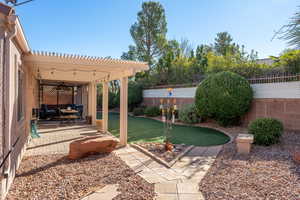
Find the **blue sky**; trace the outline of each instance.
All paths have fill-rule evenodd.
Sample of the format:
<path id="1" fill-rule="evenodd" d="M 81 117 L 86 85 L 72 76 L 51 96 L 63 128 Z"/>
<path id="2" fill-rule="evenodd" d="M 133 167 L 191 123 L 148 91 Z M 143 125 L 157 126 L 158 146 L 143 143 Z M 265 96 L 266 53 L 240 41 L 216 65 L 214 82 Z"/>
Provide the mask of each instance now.
<path id="1" fill-rule="evenodd" d="M 53 52 L 71 53 L 95 56 L 111 56 L 115 58 L 119 58 L 123 51 L 127 50 L 128 45 L 133 43 L 129 31 L 130 26 L 136 21 L 136 14 L 141 8 L 142 0 L 35 0 L 30 3 L 16 8 L 18 16 L 19 15 L 31 48 L 35 50 L 45 50 Z M 292 0 L 160 0 L 165 9 L 168 25 L 168 39 L 188 39 L 195 48 L 199 44 L 208 44 L 213 43 L 217 32 L 228 31 L 233 37 L 235 42 L 245 45 L 247 50 L 253 49 L 258 51 L 260 58 L 276 55 L 287 47 L 284 41 L 276 40 L 270 41 L 275 31 L 288 22 L 288 18 L 295 12 L 300 1 Z"/>

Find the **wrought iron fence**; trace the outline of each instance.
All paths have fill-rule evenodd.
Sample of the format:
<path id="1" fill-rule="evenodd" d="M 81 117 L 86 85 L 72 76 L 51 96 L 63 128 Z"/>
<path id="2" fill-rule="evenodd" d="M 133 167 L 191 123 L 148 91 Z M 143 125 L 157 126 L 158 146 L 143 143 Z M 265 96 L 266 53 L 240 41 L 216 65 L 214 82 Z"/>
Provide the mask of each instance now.
<path id="1" fill-rule="evenodd" d="M 258 77 L 248 78 L 246 79 L 248 80 L 250 84 L 257 84 L 270 83 L 287 82 L 296 81 L 300 81 L 300 73 L 294 74 L 296 73 L 280 73 L 278 74 L 266 75 Z M 143 88 L 146 89 L 153 89 L 170 88 L 168 87 L 174 88 L 178 88 L 195 87 L 205 79 L 205 76 L 202 76 L 200 80 L 198 82 L 179 84 L 172 84 L 162 85 L 150 86 Z"/>
<path id="2" fill-rule="evenodd" d="M 250 84 L 257 84 L 270 83 L 285 82 L 296 81 L 300 81 L 300 76 L 299 72 L 298 74 L 287 73 L 283 73 L 281 74 L 277 74 L 271 75 L 260 77 L 249 78 L 248 80 Z"/>

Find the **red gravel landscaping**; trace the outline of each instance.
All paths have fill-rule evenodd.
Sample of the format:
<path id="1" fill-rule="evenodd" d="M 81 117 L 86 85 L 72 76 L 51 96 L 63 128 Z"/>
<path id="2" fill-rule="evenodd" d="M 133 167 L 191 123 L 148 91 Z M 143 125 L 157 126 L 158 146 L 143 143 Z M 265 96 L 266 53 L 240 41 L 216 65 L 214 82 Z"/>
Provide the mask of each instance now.
<path id="1" fill-rule="evenodd" d="M 233 143 L 226 144 L 216 160 L 216 161 L 199 185 L 201 191 L 206 199 L 211 200 L 234 200 L 254 200 L 255 199 L 300 200 L 300 165 L 293 162 L 291 154 L 295 148 L 300 147 L 300 133 L 285 133 L 281 140 L 280 144 L 267 147 L 254 145 L 249 156 L 240 156 L 236 154 L 235 144 Z"/>
<path id="2" fill-rule="evenodd" d="M 12 186 L 7 197 L 8 200 L 25 199 L 49 199 L 53 200 L 60 199 L 79 199 L 96 190 L 98 190 L 108 184 L 119 184 L 119 191 L 122 193 L 113 199 L 115 200 L 128 199 L 139 200 L 143 199 L 148 200 L 153 199 L 154 195 L 154 186 L 148 183 L 140 177 L 121 160 L 113 154 L 104 154 L 100 155 L 93 155 L 77 161 L 71 161 L 66 159 L 65 155 L 49 155 L 25 157 L 22 162 Z"/>

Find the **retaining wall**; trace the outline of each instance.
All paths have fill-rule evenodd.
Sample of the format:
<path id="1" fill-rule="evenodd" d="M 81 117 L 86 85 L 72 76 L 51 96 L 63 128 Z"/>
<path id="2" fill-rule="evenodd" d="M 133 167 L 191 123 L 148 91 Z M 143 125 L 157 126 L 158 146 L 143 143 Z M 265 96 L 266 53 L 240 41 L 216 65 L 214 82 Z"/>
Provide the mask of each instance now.
<path id="1" fill-rule="evenodd" d="M 251 86 L 254 92 L 254 99 L 250 110 L 243 119 L 243 124 L 247 125 L 250 121 L 260 117 L 273 117 L 278 119 L 283 122 L 284 125 L 287 130 L 295 130 L 300 131 L 300 81 L 294 81 L 292 82 L 269 83 L 257 84 L 252 84 Z M 194 98 L 196 90 L 196 87 L 191 87 L 189 88 L 174 88 L 173 94 L 173 98 L 176 98 L 178 106 L 179 107 L 185 104 L 190 104 L 194 102 Z M 147 89 L 143 91 L 143 95 L 144 99 L 143 103 L 148 106 L 157 106 L 160 104 L 159 99 L 167 97 L 167 89 Z"/>

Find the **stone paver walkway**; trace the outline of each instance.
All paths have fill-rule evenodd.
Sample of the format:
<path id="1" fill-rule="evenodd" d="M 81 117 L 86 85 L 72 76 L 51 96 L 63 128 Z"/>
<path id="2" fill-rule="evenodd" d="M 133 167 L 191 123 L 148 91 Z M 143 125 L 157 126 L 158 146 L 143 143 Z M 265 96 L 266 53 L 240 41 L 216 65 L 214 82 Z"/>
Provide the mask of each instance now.
<path id="1" fill-rule="evenodd" d="M 110 184 L 112 185 L 107 185 L 101 189 L 97 191 L 96 191 L 81 200 L 110 200 L 117 196 L 120 193 L 116 190 L 118 189 L 118 184 Z"/>
<path id="2" fill-rule="evenodd" d="M 170 168 L 166 168 L 165 166 L 158 163 L 146 155 L 131 147 L 121 148 L 113 152 L 117 155 L 140 176 L 150 183 L 154 183 L 157 196 L 156 200 L 202 200 L 204 199 L 202 195 L 199 191 L 198 184 L 204 176 L 214 161 L 222 147 L 222 145 L 218 146 L 208 147 L 196 147 L 178 161 Z"/>

